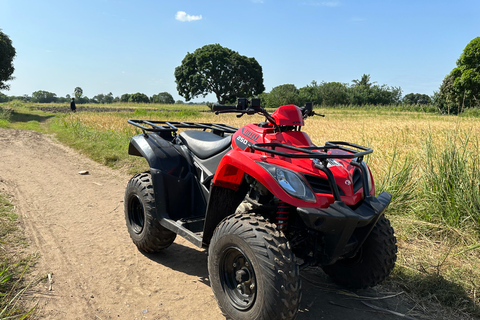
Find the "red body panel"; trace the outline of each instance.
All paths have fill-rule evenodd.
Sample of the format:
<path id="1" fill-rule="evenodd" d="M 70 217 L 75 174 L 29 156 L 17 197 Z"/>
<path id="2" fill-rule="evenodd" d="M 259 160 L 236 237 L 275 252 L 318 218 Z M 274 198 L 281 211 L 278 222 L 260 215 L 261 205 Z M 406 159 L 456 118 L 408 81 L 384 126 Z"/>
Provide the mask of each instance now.
<path id="1" fill-rule="evenodd" d="M 273 126 L 261 126 L 254 124 L 250 124 L 241 128 L 233 135 L 232 142 L 233 149 L 224 156 L 220 163 L 213 179 L 213 185 L 225 187 L 236 190 L 240 185 L 245 174 L 250 175 L 261 183 L 282 201 L 286 202 L 295 207 L 316 207 L 325 208 L 334 202 L 333 194 L 315 193 L 316 203 L 309 202 L 293 197 L 283 190 L 272 176 L 256 162 L 261 161 L 276 165 L 304 175 L 317 176 L 327 180 L 325 173 L 315 167 L 315 162 L 309 158 L 302 159 L 277 156 L 262 152 L 252 152 L 248 145 L 260 143 L 280 143 L 297 147 L 315 146 L 307 134 L 301 131 L 274 132 Z M 330 163 L 329 167 L 333 174 L 337 184 L 344 194 L 340 199 L 348 205 L 354 205 L 363 198 L 363 187 L 353 193 L 352 175 L 355 167 L 349 164 L 349 160 L 336 159 Z M 375 192 L 373 184 L 371 194 Z M 279 152 L 283 148 L 277 148 Z M 334 152 L 345 152 L 337 150 Z"/>
<path id="2" fill-rule="evenodd" d="M 303 116 L 301 110 L 297 106 L 293 105 L 286 105 L 279 108 L 272 114 L 272 118 L 275 119 L 275 124 L 282 126 L 304 126 L 304 121 Z"/>

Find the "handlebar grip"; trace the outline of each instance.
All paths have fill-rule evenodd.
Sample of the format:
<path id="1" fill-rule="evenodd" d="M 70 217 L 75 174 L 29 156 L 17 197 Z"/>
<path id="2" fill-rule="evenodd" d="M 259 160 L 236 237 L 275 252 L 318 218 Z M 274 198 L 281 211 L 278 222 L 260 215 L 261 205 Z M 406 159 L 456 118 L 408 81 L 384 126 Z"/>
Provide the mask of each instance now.
<path id="1" fill-rule="evenodd" d="M 237 106 L 235 105 L 223 105 L 217 104 L 212 106 L 212 111 L 216 112 L 217 111 L 235 110 L 237 110 Z"/>

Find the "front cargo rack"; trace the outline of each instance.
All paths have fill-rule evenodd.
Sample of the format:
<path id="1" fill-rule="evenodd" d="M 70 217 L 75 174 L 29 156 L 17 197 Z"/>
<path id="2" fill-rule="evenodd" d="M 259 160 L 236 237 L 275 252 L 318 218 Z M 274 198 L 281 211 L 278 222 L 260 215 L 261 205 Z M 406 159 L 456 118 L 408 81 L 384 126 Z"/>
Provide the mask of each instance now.
<path id="1" fill-rule="evenodd" d="M 327 141 L 325 145 L 320 147 L 316 146 L 310 147 L 296 147 L 279 143 L 261 143 L 250 145 L 252 152 L 259 151 L 275 155 L 292 158 L 305 158 L 324 159 L 333 158 L 352 159 L 356 158 L 360 161 L 362 161 L 364 156 L 373 152 L 372 149 L 351 143 L 339 141 Z M 340 150 L 350 153 L 348 154 L 328 154 L 327 151 L 335 149 Z M 298 153 L 292 153 L 274 150 L 277 148 L 282 148 L 293 151 L 300 152 Z M 322 152 L 315 152 L 320 151 Z"/>
<path id="2" fill-rule="evenodd" d="M 363 156 L 373 153 L 373 149 L 355 144 L 341 141 L 327 141 L 324 146 L 319 147 L 315 146 L 311 147 L 296 147 L 279 143 L 261 143 L 249 145 L 252 153 L 256 151 L 264 152 L 268 154 L 291 158 L 303 158 L 318 159 L 314 166 L 326 174 L 331 191 L 336 201 L 341 201 L 341 193 L 335 181 L 334 175 L 328 167 L 328 159 L 351 159 L 350 164 L 360 169 L 362 176 L 362 182 L 364 198 L 368 197 L 370 193 L 369 180 L 369 169 L 363 160 Z M 348 153 L 332 153 L 328 154 L 328 150 L 341 150 Z M 282 148 L 296 153 L 275 150 L 277 148 Z"/>

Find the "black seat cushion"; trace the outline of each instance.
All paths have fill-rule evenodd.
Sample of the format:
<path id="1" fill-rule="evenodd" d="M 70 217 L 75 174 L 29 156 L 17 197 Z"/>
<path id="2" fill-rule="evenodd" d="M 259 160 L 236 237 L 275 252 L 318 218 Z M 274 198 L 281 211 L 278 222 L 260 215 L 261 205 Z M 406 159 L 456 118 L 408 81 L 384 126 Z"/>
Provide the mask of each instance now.
<path id="1" fill-rule="evenodd" d="M 231 136 L 222 137 L 210 132 L 204 131 L 190 130 L 180 132 L 179 136 L 185 145 L 197 156 L 202 159 L 205 159 L 219 153 L 229 147 L 231 143 Z"/>

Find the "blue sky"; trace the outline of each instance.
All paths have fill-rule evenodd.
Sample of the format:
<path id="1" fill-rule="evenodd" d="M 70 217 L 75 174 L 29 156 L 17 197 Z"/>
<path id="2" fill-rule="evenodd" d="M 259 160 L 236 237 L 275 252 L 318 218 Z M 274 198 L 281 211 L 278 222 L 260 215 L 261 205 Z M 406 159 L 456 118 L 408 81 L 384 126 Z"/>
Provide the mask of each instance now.
<path id="1" fill-rule="evenodd" d="M 125 93 L 141 92 L 150 96 L 165 91 L 182 100 L 176 90 L 174 71 L 186 54 L 207 44 L 218 43 L 249 57 L 254 57 L 263 68 L 264 82 L 267 91 L 278 85 L 290 83 L 300 88 L 314 81 L 350 83 L 364 74 L 370 74 L 372 81 L 402 88 L 404 94 L 412 92 L 430 94 L 437 91 L 443 79 L 455 66 L 456 61 L 468 43 L 480 34 L 480 0 L 429 0 L 327 1 L 305 0 L 215 0 L 208 1 L 158 0 L 42 0 L 0 0 L 0 29 L 10 37 L 17 52 L 15 60 L 15 80 L 9 82 L 11 90 L 2 92 L 8 95 L 29 95 L 38 90 L 54 92 L 59 96 L 72 95 L 75 87 L 80 86 L 88 97 L 112 92 L 115 97 Z M 213 94 L 193 101 L 215 101 Z"/>

